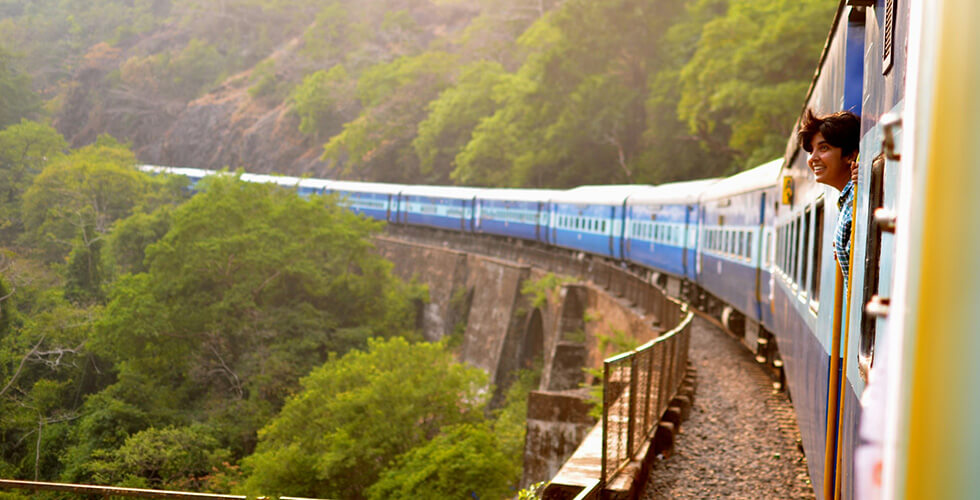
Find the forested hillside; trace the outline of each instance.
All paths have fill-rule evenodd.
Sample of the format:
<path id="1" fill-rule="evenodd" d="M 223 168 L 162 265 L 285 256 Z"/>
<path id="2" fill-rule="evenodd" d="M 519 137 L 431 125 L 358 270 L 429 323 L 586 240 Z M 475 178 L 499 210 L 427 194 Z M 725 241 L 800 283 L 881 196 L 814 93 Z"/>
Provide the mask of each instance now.
<path id="1" fill-rule="evenodd" d="M 325 197 L 306 199 L 278 186 L 240 182 L 235 176 L 213 177 L 199 183 L 192 197 L 184 178 L 154 177 L 139 171 L 129 148 L 105 134 L 90 145 L 75 149 L 52 127 L 26 120 L 0 130 L 0 413 L 0 477 L 201 491 L 345 498 L 503 498 L 512 494 L 521 476 L 525 402 L 533 378 L 512 385 L 504 406 L 489 409 L 487 400 L 494 391 L 482 370 L 456 362 L 451 342 L 426 343 L 415 330 L 417 306 L 427 299 L 426 289 L 394 278 L 390 264 L 368 249 L 382 223 L 355 215 Z M 2 499 L 39 498 L 0 492 Z M 441 475 L 450 470 L 466 470 L 466 475 Z"/>
<path id="2" fill-rule="evenodd" d="M 542 187 L 563 187 L 589 183 L 660 182 L 730 173 L 780 155 L 812 73 L 837 2 L 832 0 L 535 0 L 138 0 L 0 0 L 0 124 L 13 122 L 6 116 L 48 117 L 74 148 L 87 145 L 103 132 L 132 143 L 140 162 L 399 182 Z"/>

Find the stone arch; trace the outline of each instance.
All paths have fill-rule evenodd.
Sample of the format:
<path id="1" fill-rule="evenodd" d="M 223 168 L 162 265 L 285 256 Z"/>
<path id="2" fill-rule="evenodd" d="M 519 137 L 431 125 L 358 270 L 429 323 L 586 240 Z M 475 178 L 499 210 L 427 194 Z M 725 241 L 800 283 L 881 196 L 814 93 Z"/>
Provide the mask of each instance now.
<path id="1" fill-rule="evenodd" d="M 585 381 L 583 369 L 586 365 L 588 356 L 585 333 L 586 326 L 584 317 L 588 301 L 588 289 L 581 285 L 566 285 L 563 290 L 563 300 L 561 306 L 556 341 L 553 346 L 550 355 L 550 359 L 546 364 L 547 369 L 544 375 L 543 386 L 548 390 L 557 391 L 579 388 Z"/>
<path id="2" fill-rule="evenodd" d="M 560 340 L 566 342 L 584 341 L 585 320 L 584 319 L 587 303 L 587 297 L 584 287 L 578 286 L 565 286 L 564 300 L 561 307 L 561 316 L 559 336 Z"/>
<path id="3" fill-rule="evenodd" d="M 540 366 L 545 351 L 544 340 L 544 324 L 542 314 L 540 308 L 535 308 L 528 317 L 525 324 L 522 346 L 521 345 L 520 366 L 521 369 L 533 369 Z"/>

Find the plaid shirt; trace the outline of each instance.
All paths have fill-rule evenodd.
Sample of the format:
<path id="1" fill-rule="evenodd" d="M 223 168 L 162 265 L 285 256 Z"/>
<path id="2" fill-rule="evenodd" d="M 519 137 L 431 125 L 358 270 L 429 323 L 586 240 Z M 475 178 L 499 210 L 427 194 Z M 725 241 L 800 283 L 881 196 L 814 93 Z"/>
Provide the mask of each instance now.
<path id="1" fill-rule="evenodd" d="M 841 192 L 838 201 L 839 214 L 837 222 L 834 243 L 835 257 L 839 264 L 843 274 L 845 290 L 846 290 L 849 274 L 850 247 L 853 213 L 854 181 L 849 181 Z"/>

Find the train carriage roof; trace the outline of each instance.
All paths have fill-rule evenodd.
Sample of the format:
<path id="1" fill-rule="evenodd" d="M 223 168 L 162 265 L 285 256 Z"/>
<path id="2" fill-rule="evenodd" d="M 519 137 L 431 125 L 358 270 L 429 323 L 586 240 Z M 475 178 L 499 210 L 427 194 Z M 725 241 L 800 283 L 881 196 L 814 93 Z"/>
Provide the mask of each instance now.
<path id="1" fill-rule="evenodd" d="M 184 167 L 175 167 L 148 165 L 142 165 L 137 168 L 144 172 L 157 174 L 162 173 L 174 175 L 178 175 L 195 178 L 202 178 L 209 175 L 213 175 L 219 173 L 216 171 L 203 169 Z"/>
<path id="2" fill-rule="evenodd" d="M 565 191 L 559 191 L 552 198 L 552 202 L 559 203 L 581 205 L 585 204 L 598 205 L 622 205 L 627 197 L 640 193 L 645 190 L 654 187 L 649 185 L 630 184 L 628 185 L 597 185 L 583 186 Z"/>
<path id="3" fill-rule="evenodd" d="M 481 200 L 496 201 L 535 201 L 546 202 L 564 191 L 559 190 L 543 189 L 492 188 L 491 188 L 483 190 L 478 196 Z"/>
<path id="4" fill-rule="evenodd" d="M 702 199 L 719 199 L 753 191 L 760 190 L 776 186 L 778 181 L 780 171 L 784 160 L 780 158 L 718 181 L 705 189 Z"/>
<path id="5" fill-rule="evenodd" d="M 707 188 L 719 182 L 720 178 L 712 178 L 690 181 L 677 182 L 658 185 L 631 196 L 627 201 L 627 206 L 658 204 L 688 204 L 697 203 L 701 196 Z"/>
<path id="6" fill-rule="evenodd" d="M 242 181 L 258 183 L 273 183 L 283 187 L 295 188 L 299 184 L 301 179 L 297 177 L 271 174 L 265 174 L 243 173 L 240 177 Z"/>
<path id="7" fill-rule="evenodd" d="M 404 190 L 405 186 L 400 184 L 351 181 L 333 181 L 331 180 L 326 182 L 326 189 L 329 191 L 336 191 L 366 193 L 377 194 L 397 194 Z"/>
<path id="8" fill-rule="evenodd" d="M 454 186 L 436 186 L 414 185 L 405 185 L 401 191 L 402 195 L 411 196 L 423 196 L 440 198 L 459 199 L 471 199 L 478 196 L 485 191 L 485 188 L 460 187 Z"/>

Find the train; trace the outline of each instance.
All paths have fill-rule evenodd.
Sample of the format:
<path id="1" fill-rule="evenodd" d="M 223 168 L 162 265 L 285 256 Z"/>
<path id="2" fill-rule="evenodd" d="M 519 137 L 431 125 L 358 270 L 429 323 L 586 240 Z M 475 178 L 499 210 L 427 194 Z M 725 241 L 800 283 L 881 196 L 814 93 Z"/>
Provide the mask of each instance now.
<path id="1" fill-rule="evenodd" d="M 980 164 L 971 144 L 980 144 L 980 130 L 973 125 L 980 110 L 980 33 L 969 24 L 980 16 L 976 0 L 841 0 L 783 157 L 729 177 L 653 185 L 585 186 L 562 190 L 403 185 L 245 174 L 242 180 L 276 183 L 305 195 L 332 194 L 351 211 L 392 224 L 516 239 L 593 259 L 604 259 L 638 270 L 673 294 L 716 316 L 756 354 L 758 361 L 780 371 L 793 402 L 816 498 L 968 498 L 980 489 L 980 475 L 971 472 L 980 457 L 980 434 L 969 418 L 980 406 L 976 357 L 980 350 L 974 314 L 980 302 L 980 242 L 972 216 L 980 213 Z M 850 279 L 844 287 L 831 245 L 840 209 L 837 190 L 817 183 L 796 138 L 805 109 L 823 113 L 848 109 L 861 117 L 861 140 L 855 199 Z M 143 171 L 182 174 L 195 182 L 216 172 L 146 165 Z"/>

